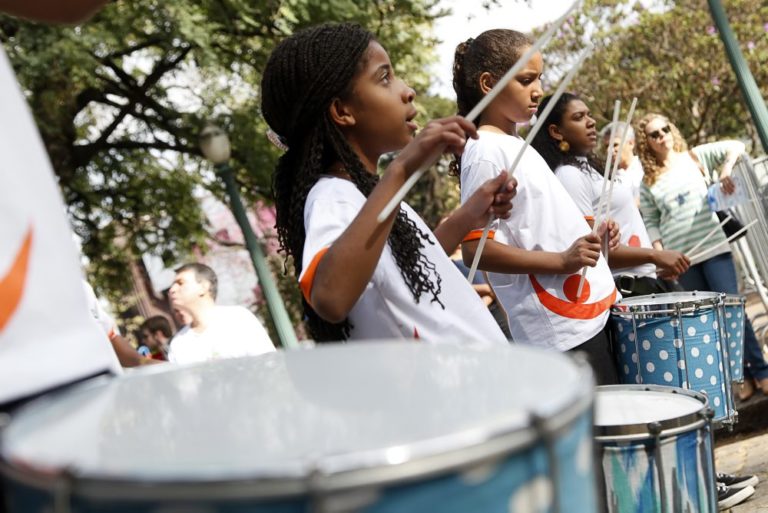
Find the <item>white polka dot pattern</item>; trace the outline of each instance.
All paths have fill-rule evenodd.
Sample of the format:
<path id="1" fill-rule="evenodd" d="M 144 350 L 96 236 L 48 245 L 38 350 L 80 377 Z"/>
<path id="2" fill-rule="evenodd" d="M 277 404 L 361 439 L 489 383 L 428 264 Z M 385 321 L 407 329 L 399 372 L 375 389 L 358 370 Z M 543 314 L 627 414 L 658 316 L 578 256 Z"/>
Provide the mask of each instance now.
<path id="1" fill-rule="evenodd" d="M 614 316 L 616 339 L 615 353 L 617 357 L 620 381 L 628 384 L 639 383 L 681 387 L 704 392 L 710 399 L 710 405 L 715 409 L 715 419 L 724 419 L 728 417 L 726 406 L 722 355 L 720 349 L 721 332 L 717 328 L 717 319 L 723 314 L 712 307 L 708 309 L 682 315 L 681 322 L 676 318 L 659 316 L 647 317 L 633 323 L 631 317 Z M 736 350 L 731 350 L 732 358 L 737 357 Z M 733 318 L 737 317 L 737 312 L 730 312 Z M 728 367 L 733 369 L 738 363 L 733 363 Z M 731 321 L 722 326 L 731 326 Z M 635 346 L 634 340 L 641 342 Z"/>

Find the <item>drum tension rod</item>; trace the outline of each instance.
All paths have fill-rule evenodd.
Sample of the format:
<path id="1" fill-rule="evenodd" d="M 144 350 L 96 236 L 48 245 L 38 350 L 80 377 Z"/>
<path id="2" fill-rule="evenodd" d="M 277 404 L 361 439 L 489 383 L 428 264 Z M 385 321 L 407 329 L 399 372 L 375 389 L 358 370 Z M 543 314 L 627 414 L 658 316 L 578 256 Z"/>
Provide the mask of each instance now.
<path id="1" fill-rule="evenodd" d="M 534 412 L 529 412 L 531 423 L 537 433 L 544 442 L 547 455 L 550 473 L 551 491 L 553 500 L 552 509 L 552 513 L 561 513 L 560 500 L 559 494 L 560 488 L 560 474 L 557 454 L 553 434 L 548 428 L 546 424 L 546 418 Z"/>
<path id="2" fill-rule="evenodd" d="M 666 484 L 663 469 L 663 460 L 661 442 L 662 427 L 660 422 L 653 421 L 647 424 L 648 431 L 654 438 L 654 456 L 657 475 L 659 482 L 659 491 L 660 489 L 662 511 L 666 513 L 668 512 L 668 508 Z"/>

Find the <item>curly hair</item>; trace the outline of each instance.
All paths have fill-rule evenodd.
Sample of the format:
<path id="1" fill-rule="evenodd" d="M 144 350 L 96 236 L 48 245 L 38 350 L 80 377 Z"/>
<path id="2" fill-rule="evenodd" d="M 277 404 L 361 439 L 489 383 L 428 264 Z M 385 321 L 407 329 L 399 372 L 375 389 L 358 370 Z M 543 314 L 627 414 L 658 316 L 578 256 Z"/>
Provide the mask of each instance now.
<path id="1" fill-rule="evenodd" d="M 566 111 L 570 103 L 581 98 L 577 95 L 565 91 L 557 100 L 546 119 L 537 119 L 537 123 L 543 123 L 540 129 L 530 144 L 544 159 L 553 172 L 560 166 L 571 165 L 590 173 L 590 167 L 595 170 L 599 170 L 604 166 L 593 152 L 581 156 L 586 156 L 589 166 L 585 166 L 584 162 L 578 159 L 572 148 L 564 153 L 559 147 L 559 141 L 553 138 L 547 129 L 549 125 L 561 126 Z M 540 118 L 543 111 L 552 100 L 552 95 L 548 95 L 540 103 L 537 112 L 537 118 Z"/>
<path id="2" fill-rule="evenodd" d="M 494 81 L 498 81 L 515 63 L 533 42 L 529 37 L 522 33 L 507 29 L 494 29 L 483 32 L 476 38 L 471 38 L 459 44 L 455 52 L 453 67 L 453 87 L 457 97 L 457 113 L 462 116 L 466 116 L 469 112 L 485 95 L 480 87 L 480 76 L 486 72 L 490 73 Z M 460 176 L 460 157 L 456 156 L 450 167 L 451 175 Z"/>
<path id="3" fill-rule="evenodd" d="M 640 119 L 635 130 L 636 132 L 636 151 L 642 165 L 644 174 L 643 181 L 649 188 L 654 185 L 662 171 L 663 166 L 649 145 L 645 131 L 647 124 L 656 119 L 661 119 L 669 125 L 673 139 L 673 150 L 676 152 L 687 152 L 688 146 L 678 129 L 666 116 L 656 113 L 649 113 Z"/>
<path id="4" fill-rule="evenodd" d="M 369 45 L 374 39 L 372 34 L 355 23 L 325 24 L 299 31 L 279 44 L 271 54 L 264 72 L 261 87 L 261 110 L 267 123 L 289 147 L 277 163 L 273 178 L 277 231 L 281 247 L 293 260 L 298 276 L 301 272 L 303 252 L 306 235 L 304 223 L 304 208 L 309 191 L 334 162 L 340 162 L 359 191 L 367 197 L 378 183 L 378 176 L 368 171 L 331 118 L 329 108 L 335 98 L 347 98 L 352 94 L 353 82 L 367 62 Z M 416 302 L 425 293 L 442 306 L 439 297 L 442 281 L 434 265 L 423 253 L 424 241 L 434 244 L 428 233 L 424 232 L 400 209 L 388 238 L 388 243 L 405 283 L 412 292 Z M 347 319 L 340 323 L 330 323 L 321 318 L 303 297 L 303 305 L 310 334 L 319 342 L 343 340 L 348 338 L 352 326 Z"/>

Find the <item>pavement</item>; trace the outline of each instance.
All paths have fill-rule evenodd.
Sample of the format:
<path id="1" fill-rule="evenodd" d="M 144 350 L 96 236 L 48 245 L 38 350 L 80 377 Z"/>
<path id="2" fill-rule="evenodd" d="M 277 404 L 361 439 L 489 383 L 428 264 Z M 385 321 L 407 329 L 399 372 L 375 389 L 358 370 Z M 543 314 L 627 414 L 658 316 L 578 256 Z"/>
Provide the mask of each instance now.
<path id="1" fill-rule="evenodd" d="M 728 510 L 733 513 L 768 513 L 768 432 L 732 442 L 717 447 L 715 451 L 715 466 L 718 471 L 740 475 L 757 475 L 760 480 L 755 493 L 750 499 Z M 764 404 L 768 407 L 768 401 Z"/>
<path id="2" fill-rule="evenodd" d="M 739 413 L 739 420 L 732 431 L 720 430 L 715 433 L 716 446 L 715 453 L 715 464 L 717 471 L 741 475 L 757 475 L 760 481 L 753 496 L 743 503 L 728 510 L 733 513 L 768 513 L 768 397 L 758 390 L 751 398 L 743 402 L 736 400 L 736 408 Z M 759 339 L 768 321 L 764 307 L 755 294 L 747 295 L 746 311 L 753 323 Z"/>

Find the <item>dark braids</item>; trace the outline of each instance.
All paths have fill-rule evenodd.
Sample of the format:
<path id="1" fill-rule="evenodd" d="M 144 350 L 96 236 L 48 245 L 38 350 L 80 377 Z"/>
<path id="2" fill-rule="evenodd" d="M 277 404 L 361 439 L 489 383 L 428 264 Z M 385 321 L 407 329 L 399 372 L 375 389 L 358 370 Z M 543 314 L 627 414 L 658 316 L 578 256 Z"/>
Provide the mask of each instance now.
<path id="1" fill-rule="evenodd" d="M 356 24 L 325 24 L 300 31 L 280 43 L 271 54 L 262 78 L 262 113 L 269 126 L 282 137 L 289 149 L 278 161 L 273 178 L 273 190 L 276 206 L 276 224 L 281 247 L 293 260 L 297 275 L 301 273 L 305 238 L 304 209 L 309 191 L 333 163 L 340 162 L 352 181 L 366 198 L 378 182 L 378 177 L 366 169 L 328 113 L 333 98 L 346 98 L 351 94 L 353 79 L 365 65 L 366 51 L 373 35 Z M 441 279 L 433 263 L 423 254 L 424 242 L 435 244 L 429 234 L 421 231 L 401 208 L 388 237 L 388 243 L 405 283 L 412 292 L 417 303 L 425 292 L 440 305 Z M 348 320 L 338 323 L 330 323 L 322 319 L 302 297 L 310 335 L 319 342 L 347 339 L 352 327 Z"/>
<path id="2" fill-rule="evenodd" d="M 603 165 L 594 153 L 586 154 L 587 162 L 579 159 L 572 149 L 566 152 L 559 149 L 559 142 L 550 136 L 548 129 L 549 125 L 561 126 L 563 118 L 569 104 L 573 101 L 580 100 L 579 96 L 565 91 L 559 98 L 546 119 L 536 121 L 544 123 L 530 144 L 544 159 L 553 172 L 561 165 L 571 165 L 589 173 L 591 168 L 598 170 L 602 169 Z M 552 95 L 547 95 L 538 106 L 537 117 L 543 111 L 552 100 Z"/>
<path id="3" fill-rule="evenodd" d="M 531 39 L 523 33 L 507 29 L 494 29 L 483 32 L 476 38 L 471 38 L 457 46 L 455 53 L 453 68 L 453 87 L 457 97 L 457 113 L 462 116 L 466 116 L 469 112 L 484 96 L 479 84 L 480 76 L 486 72 L 490 73 L 495 84 L 515 63 L 532 43 Z M 457 156 L 450 166 L 450 172 L 456 176 L 460 176 L 460 157 Z"/>

